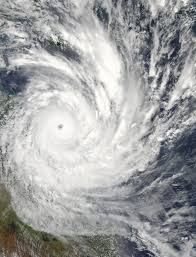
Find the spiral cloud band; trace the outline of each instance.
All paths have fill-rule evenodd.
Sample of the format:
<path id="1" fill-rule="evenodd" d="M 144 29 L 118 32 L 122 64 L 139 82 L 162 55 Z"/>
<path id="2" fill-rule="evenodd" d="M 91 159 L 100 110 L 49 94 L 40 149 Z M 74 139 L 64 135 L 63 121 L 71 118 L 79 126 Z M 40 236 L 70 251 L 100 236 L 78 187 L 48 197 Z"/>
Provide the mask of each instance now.
<path id="1" fill-rule="evenodd" d="M 6 21 L 6 28 L 9 38 L 7 62 L 9 67 L 6 74 L 12 78 L 12 84 L 7 79 L 7 85 L 17 93 L 11 95 L 8 102 L 12 108 L 4 115 L 4 122 L 1 128 L 1 152 L 4 157 L 2 178 L 12 196 L 12 203 L 17 214 L 23 221 L 36 229 L 41 230 L 60 236 L 67 235 L 112 234 L 129 235 L 131 226 L 137 230 L 138 236 L 145 239 L 147 244 L 154 244 L 159 250 L 163 249 L 164 235 L 159 234 L 158 213 L 162 208 L 158 197 L 155 197 L 154 185 L 164 187 L 167 179 L 172 181 L 176 176 L 163 178 L 162 182 L 155 176 L 154 168 L 163 143 L 170 144 L 195 121 L 194 115 L 190 115 L 187 103 L 183 102 L 184 109 L 174 109 L 179 99 L 185 99 L 195 94 L 193 84 L 194 62 L 190 54 L 186 55 L 181 73 L 170 63 L 163 68 L 161 56 L 167 50 L 172 56 L 171 49 L 166 49 L 159 38 L 162 31 L 159 27 L 153 29 L 149 66 L 147 67 L 145 62 L 148 56 L 146 45 L 150 40 L 144 32 L 138 33 L 135 19 L 130 26 L 124 16 L 123 4 L 114 8 L 110 0 L 102 4 L 109 14 L 109 24 L 103 23 L 95 12 L 98 1 L 40 1 L 17 1 L 4 3 L 2 10 L 14 18 Z M 157 4 L 154 0 L 144 4 L 154 19 L 158 11 L 164 13 L 165 3 Z M 138 193 L 137 184 L 142 181 L 142 176 L 154 178 L 154 182 L 150 183 Z M 178 81 L 170 88 L 166 87 L 172 72 L 178 75 Z M 184 52 L 188 51 L 187 34 L 180 40 L 184 46 Z M 149 209 L 146 197 L 151 201 L 152 208 Z M 141 213 L 148 216 L 143 222 Z M 175 10 L 180 7 L 176 3 Z M 141 202 L 137 202 L 139 194 Z M 143 27 L 147 26 L 145 19 Z M 183 2 L 183 7 L 188 3 Z M 137 17 L 137 13 L 131 17 Z M 172 35 L 168 33 L 168 38 Z"/>
<path id="2" fill-rule="evenodd" d="M 73 52 L 69 58 L 57 53 L 51 53 L 42 48 L 33 48 L 24 53 L 16 54 L 11 63 L 12 67 L 17 67 L 29 78 L 25 90 L 18 95 L 18 102 L 8 118 L 2 137 L 3 153 L 8 153 L 8 167 L 13 171 L 8 170 L 8 177 L 12 182 L 13 200 L 20 215 L 39 229 L 46 229 L 45 224 L 50 232 L 57 234 L 69 233 L 84 233 L 84 228 L 78 229 L 77 221 L 78 217 L 88 220 L 97 204 L 88 200 L 88 196 L 96 199 L 95 195 L 105 196 L 104 190 L 108 190 L 107 194 L 112 194 L 114 187 L 130 177 L 131 171 L 130 162 L 135 158 L 136 138 L 132 133 L 137 130 L 137 125 L 134 121 L 142 94 L 136 90 L 136 81 L 125 79 L 125 68 L 115 46 L 94 16 L 91 15 L 88 19 L 83 19 L 82 24 L 76 23 L 75 28 L 77 37 L 68 33 L 64 28 L 60 27 L 58 32 L 62 33 L 63 40 L 67 41 L 77 54 L 78 59 L 72 59 Z M 99 221 L 100 217 L 96 213 L 91 225 Z M 76 232 L 72 226 L 72 222 L 76 224 Z M 94 24 L 92 29 L 88 24 Z M 89 230 L 94 232 L 90 225 Z M 137 122 L 141 122 L 139 117 Z"/>

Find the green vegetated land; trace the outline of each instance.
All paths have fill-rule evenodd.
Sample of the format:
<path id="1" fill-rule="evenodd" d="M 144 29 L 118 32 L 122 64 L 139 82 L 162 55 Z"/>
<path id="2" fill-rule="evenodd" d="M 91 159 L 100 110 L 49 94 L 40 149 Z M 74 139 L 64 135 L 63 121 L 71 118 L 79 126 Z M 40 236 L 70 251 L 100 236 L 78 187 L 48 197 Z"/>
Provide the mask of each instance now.
<path id="1" fill-rule="evenodd" d="M 69 238 L 64 240 L 58 238 L 46 233 L 33 230 L 31 227 L 25 224 L 18 218 L 11 205 L 11 201 L 10 196 L 3 185 L 0 185 L 0 256 L 11 257 L 15 253 L 20 257 L 34 257 L 32 256 L 41 257 L 94 257 L 115 257 L 115 243 L 113 239 L 105 236 L 83 237 L 80 238 L 82 243 L 80 245 L 80 240 L 75 241 Z M 85 249 L 83 246 L 84 243 Z"/>

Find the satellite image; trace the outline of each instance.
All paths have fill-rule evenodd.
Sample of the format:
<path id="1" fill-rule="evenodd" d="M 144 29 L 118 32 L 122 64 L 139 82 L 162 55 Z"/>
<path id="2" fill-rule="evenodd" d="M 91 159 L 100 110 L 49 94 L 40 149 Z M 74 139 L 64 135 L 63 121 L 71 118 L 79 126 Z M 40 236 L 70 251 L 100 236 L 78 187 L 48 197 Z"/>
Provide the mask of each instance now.
<path id="1" fill-rule="evenodd" d="M 0 0 L 0 257 L 196 257 L 196 0 Z"/>

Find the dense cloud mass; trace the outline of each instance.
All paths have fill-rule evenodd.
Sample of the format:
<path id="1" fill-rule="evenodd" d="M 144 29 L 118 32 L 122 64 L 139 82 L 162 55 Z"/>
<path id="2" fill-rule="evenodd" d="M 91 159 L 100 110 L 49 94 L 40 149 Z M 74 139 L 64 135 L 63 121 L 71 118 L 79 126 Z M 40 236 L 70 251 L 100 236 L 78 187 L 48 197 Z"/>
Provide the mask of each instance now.
<path id="1" fill-rule="evenodd" d="M 196 6 L 194 1 L 140 0 L 135 1 L 119 0 L 93 1 L 67 0 L 0 0 L 1 9 L 0 34 L 0 142 L 2 169 L 0 177 L 12 196 L 12 205 L 21 220 L 34 228 L 59 236 L 98 235 L 116 235 L 133 240 L 141 248 L 149 249 L 149 256 L 173 257 L 180 256 L 195 257 L 195 223 L 196 211 L 195 207 L 196 181 L 195 169 L 196 153 L 196 86 L 195 56 L 196 28 Z"/>

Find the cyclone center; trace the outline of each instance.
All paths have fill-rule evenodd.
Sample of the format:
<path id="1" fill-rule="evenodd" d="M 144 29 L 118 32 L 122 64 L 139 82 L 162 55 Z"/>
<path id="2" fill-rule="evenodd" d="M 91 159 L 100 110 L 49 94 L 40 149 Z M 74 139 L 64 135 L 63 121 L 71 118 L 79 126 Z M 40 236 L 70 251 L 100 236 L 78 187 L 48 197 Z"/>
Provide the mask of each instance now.
<path id="1" fill-rule="evenodd" d="M 64 125 L 63 124 L 59 124 L 58 127 L 59 130 L 63 129 Z"/>
<path id="2" fill-rule="evenodd" d="M 54 155 L 68 148 L 75 146 L 77 141 L 77 134 L 79 124 L 78 124 L 76 115 L 65 106 L 49 106 L 41 110 L 39 114 L 36 118 L 34 124 L 34 136 L 35 142 L 40 151 L 50 153 Z"/>

